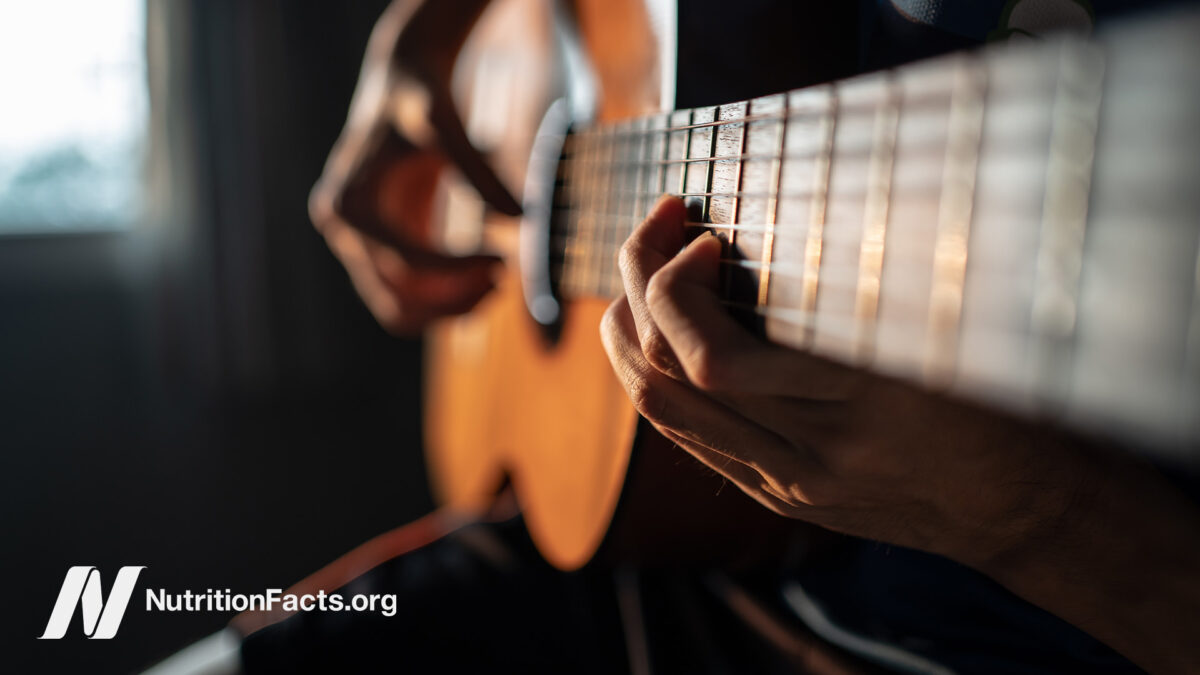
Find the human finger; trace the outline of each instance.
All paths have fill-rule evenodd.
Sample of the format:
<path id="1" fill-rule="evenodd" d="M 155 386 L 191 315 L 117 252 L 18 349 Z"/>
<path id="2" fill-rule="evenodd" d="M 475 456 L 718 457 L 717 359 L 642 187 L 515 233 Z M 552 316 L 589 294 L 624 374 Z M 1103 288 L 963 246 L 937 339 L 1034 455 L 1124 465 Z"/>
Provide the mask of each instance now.
<path id="1" fill-rule="evenodd" d="M 639 342 L 646 359 L 659 370 L 680 380 L 685 376 L 676 357 L 656 326 L 647 306 L 645 297 L 646 287 L 653 274 L 663 267 L 684 245 L 684 223 L 686 219 L 686 207 L 681 199 L 665 195 L 660 198 L 642 224 L 638 226 L 621 247 L 618 260 L 626 295 L 636 328 Z"/>
<path id="2" fill-rule="evenodd" d="M 713 234 L 705 233 L 658 270 L 651 278 L 646 289 L 646 303 L 654 323 L 676 356 L 689 381 L 705 391 L 777 395 L 819 400 L 841 400 L 849 395 L 859 378 L 853 370 L 795 350 L 770 344 L 749 333 L 728 313 L 719 296 L 719 273 L 722 244 Z"/>
<path id="3" fill-rule="evenodd" d="M 761 472 L 764 467 L 796 466 L 813 461 L 776 434 L 756 424 L 703 393 L 664 374 L 647 361 L 637 340 L 636 329 L 627 299 L 622 298 L 612 304 L 602 320 L 602 340 L 618 377 L 638 412 L 656 427 L 669 429 L 679 437 L 701 445 Z"/>
<path id="4" fill-rule="evenodd" d="M 417 333 L 435 318 L 466 312 L 479 302 L 493 287 L 494 263 L 472 267 L 465 270 L 424 270 L 411 268 L 391 249 L 342 224 L 325 230 L 327 243 L 345 268 L 356 291 L 371 313 L 385 330 L 394 335 L 409 335 Z"/>

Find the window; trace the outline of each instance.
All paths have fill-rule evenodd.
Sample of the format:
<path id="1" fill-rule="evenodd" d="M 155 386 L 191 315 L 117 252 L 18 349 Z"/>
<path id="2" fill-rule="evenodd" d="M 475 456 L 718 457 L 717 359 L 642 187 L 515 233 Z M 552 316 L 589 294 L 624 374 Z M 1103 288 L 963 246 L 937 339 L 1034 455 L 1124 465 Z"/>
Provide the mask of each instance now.
<path id="1" fill-rule="evenodd" d="M 147 139 L 148 100 L 146 75 L 144 0 L 0 0 L 0 234 L 107 230 L 127 228 L 139 219 L 143 197 L 142 168 Z"/>

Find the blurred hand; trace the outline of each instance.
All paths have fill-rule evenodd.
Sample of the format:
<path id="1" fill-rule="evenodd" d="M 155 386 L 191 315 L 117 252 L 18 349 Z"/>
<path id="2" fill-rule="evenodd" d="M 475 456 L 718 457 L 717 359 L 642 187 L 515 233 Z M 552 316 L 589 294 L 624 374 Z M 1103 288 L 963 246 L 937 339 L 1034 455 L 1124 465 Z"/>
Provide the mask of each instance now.
<path id="1" fill-rule="evenodd" d="M 980 565 L 1006 548 L 1054 528 L 1072 502 L 1081 475 L 1063 453 L 1045 451 L 1045 442 L 1014 422 L 800 352 L 766 343 L 751 335 L 730 317 L 718 298 L 720 240 L 707 233 L 685 247 L 685 206 L 678 199 L 664 198 L 624 245 L 620 259 L 626 294 L 609 308 L 602 329 L 606 350 L 636 407 L 659 431 L 773 511 L 845 533 L 941 553 Z"/>
<path id="2" fill-rule="evenodd" d="M 310 197 L 310 217 L 346 270 L 360 296 L 381 325 L 393 334 L 415 334 L 437 317 L 469 311 L 493 286 L 493 275 L 500 259 L 490 255 L 451 256 L 430 247 L 430 219 L 433 196 L 441 170 L 449 163 L 458 168 L 490 206 L 505 214 L 518 215 L 521 207 L 469 141 L 450 94 L 450 76 L 460 47 L 489 0 L 437 1 L 430 0 L 394 0 L 373 29 L 345 126 Z"/>

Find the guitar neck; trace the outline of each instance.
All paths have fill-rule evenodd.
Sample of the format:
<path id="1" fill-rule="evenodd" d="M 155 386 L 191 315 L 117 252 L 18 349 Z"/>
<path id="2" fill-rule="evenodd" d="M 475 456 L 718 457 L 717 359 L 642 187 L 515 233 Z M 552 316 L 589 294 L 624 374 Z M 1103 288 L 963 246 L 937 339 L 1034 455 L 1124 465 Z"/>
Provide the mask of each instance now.
<path id="1" fill-rule="evenodd" d="M 678 194 L 690 202 L 695 228 L 710 227 L 730 242 L 724 264 L 730 306 L 761 316 L 769 340 L 1025 413 L 1059 418 L 1069 424 L 1178 454 L 1200 444 L 1200 140 L 1195 121 L 1200 108 L 1200 83 L 1189 68 L 1200 59 L 1200 15 L 1193 11 L 1121 27 L 1092 43 L 1066 37 L 1018 46 L 998 46 L 817 87 L 714 107 L 684 110 L 576 132 L 568 137 L 560 167 L 555 233 L 562 255 L 559 283 L 567 295 L 617 296 L 621 291 L 615 252 L 662 192 Z"/>

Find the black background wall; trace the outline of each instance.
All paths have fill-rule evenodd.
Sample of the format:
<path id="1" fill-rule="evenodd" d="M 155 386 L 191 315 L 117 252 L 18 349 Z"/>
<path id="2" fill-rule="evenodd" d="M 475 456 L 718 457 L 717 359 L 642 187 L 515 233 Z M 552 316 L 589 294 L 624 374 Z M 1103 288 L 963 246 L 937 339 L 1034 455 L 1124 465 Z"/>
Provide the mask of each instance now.
<path id="1" fill-rule="evenodd" d="M 291 584 L 348 549 L 427 510 L 430 504 L 419 452 L 419 344 L 383 335 L 357 300 L 343 273 L 307 220 L 306 195 L 343 120 L 369 30 L 384 2 L 196 1 L 151 4 L 151 36 L 171 54 L 169 96 L 158 91 L 156 143 L 169 146 L 177 193 L 166 199 L 149 236 L 144 225 L 123 233 L 0 238 L 0 501 L 3 554 L 2 669 L 6 672 L 131 672 L 224 625 L 230 615 L 145 613 L 137 592 L 115 640 L 89 642 L 75 624 L 61 641 L 38 641 L 68 566 L 98 565 L 107 589 L 121 565 L 146 565 L 138 588 L 192 589 L 225 588 L 248 593 Z"/>

